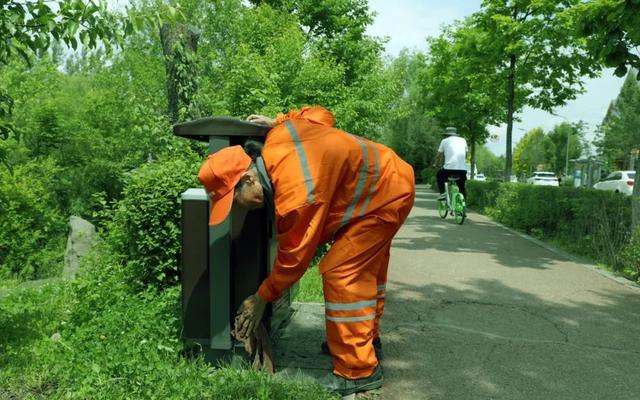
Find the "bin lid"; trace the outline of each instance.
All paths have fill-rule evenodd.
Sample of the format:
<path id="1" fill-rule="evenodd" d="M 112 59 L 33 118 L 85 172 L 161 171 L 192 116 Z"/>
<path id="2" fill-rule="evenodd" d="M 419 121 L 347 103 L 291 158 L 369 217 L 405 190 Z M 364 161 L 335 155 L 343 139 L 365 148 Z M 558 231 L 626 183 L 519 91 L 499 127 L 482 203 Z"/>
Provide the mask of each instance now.
<path id="1" fill-rule="evenodd" d="M 208 117 L 173 125 L 174 135 L 200 141 L 209 142 L 209 137 L 214 136 L 227 136 L 264 137 L 271 128 L 251 122 L 231 117 Z"/>

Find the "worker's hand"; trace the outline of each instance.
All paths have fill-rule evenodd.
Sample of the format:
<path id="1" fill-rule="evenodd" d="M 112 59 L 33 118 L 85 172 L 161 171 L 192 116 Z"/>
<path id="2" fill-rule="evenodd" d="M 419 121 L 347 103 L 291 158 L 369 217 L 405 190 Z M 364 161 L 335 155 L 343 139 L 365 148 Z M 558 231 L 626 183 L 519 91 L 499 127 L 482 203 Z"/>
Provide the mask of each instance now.
<path id="1" fill-rule="evenodd" d="M 250 115 L 247 119 L 247 121 L 261 125 L 262 125 L 270 127 L 274 127 L 275 125 L 275 119 L 260 115 Z"/>
<path id="2" fill-rule="evenodd" d="M 262 298 L 256 294 L 254 294 L 245 299 L 237 311 L 236 330 L 240 337 L 245 338 L 254 333 L 257 329 L 260 323 L 265 310 L 266 304 Z"/>

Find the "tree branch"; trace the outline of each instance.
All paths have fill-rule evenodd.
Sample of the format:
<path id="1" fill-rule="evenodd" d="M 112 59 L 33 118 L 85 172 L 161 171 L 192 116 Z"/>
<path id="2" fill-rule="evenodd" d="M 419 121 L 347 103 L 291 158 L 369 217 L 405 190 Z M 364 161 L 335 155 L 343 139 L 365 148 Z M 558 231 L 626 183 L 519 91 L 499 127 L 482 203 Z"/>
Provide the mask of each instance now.
<path id="1" fill-rule="evenodd" d="M 516 17 L 513 18 L 516 19 L 517 22 L 522 22 L 526 21 L 527 18 L 532 15 L 532 10 L 530 9 L 519 19 Z"/>

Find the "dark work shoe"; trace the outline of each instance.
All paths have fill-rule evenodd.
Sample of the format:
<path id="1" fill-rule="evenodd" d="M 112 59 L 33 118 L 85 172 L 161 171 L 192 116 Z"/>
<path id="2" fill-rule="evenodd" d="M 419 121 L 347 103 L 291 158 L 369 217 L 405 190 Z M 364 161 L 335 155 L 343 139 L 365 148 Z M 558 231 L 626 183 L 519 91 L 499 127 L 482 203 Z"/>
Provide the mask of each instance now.
<path id="1" fill-rule="evenodd" d="M 379 337 L 373 340 L 373 344 L 376 355 L 376 356 L 379 361 L 383 359 L 383 354 L 381 341 Z M 327 341 L 323 341 L 321 344 L 321 353 L 327 355 L 331 355 L 328 345 Z"/>
<path id="2" fill-rule="evenodd" d="M 383 383 L 383 378 L 382 367 L 378 364 L 370 377 L 358 379 L 347 379 L 332 373 L 327 374 L 326 376 L 319 380 L 320 385 L 328 391 L 337 393 L 343 397 L 351 394 L 373 390 L 382 387 Z"/>

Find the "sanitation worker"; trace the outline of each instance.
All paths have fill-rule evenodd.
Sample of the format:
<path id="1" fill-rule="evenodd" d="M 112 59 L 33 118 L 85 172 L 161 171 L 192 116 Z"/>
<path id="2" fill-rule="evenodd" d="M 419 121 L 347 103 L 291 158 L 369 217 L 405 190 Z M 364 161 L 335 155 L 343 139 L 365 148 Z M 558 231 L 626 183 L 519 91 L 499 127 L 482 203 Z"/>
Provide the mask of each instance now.
<path id="1" fill-rule="evenodd" d="M 238 310 L 236 329 L 243 336 L 253 335 L 260 323 L 267 303 L 278 299 L 282 292 L 302 277 L 319 245 L 333 240 L 333 244 L 319 266 L 323 284 L 328 349 L 333 358 L 333 371 L 320 382 L 329 390 L 344 395 L 379 388 L 383 382 L 383 375 L 374 346 L 374 340 L 380 348 L 380 318 L 383 312 L 391 241 L 411 210 L 414 200 L 414 174 L 411 167 L 386 146 L 335 128 L 333 113 L 321 107 L 304 107 L 273 119 L 255 114 L 247 120 L 272 127 L 268 133 L 260 157 L 250 157 L 240 145 L 225 148 L 209 156 L 200 169 L 198 177 L 212 200 L 210 224 L 219 224 L 231 213 L 238 220 L 249 210 L 260 208 L 271 201 L 277 228 L 278 250 L 273 269 L 255 294 L 246 299 Z"/>

